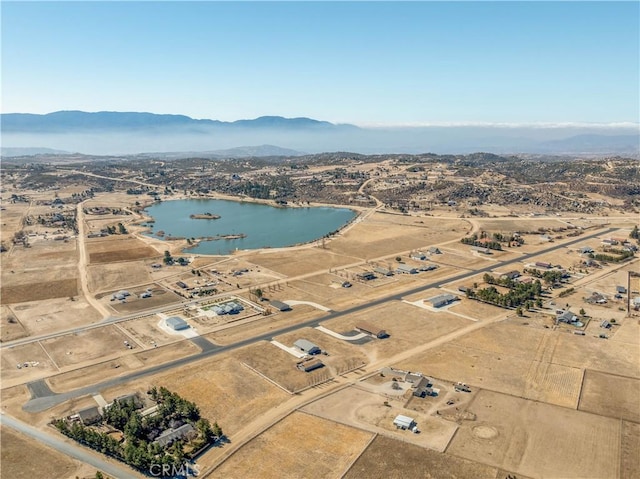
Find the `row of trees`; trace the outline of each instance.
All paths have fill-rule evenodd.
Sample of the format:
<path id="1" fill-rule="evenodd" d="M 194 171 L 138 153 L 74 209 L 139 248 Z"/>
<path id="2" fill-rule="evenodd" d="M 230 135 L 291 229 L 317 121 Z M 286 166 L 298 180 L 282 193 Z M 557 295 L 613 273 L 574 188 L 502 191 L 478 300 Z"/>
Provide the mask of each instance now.
<path id="1" fill-rule="evenodd" d="M 617 254 L 616 256 L 609 254 L 599 253 L 593 254 L 593 253 L 589 256 L 598 261 L 605 262 L 615 262 L 613 263 L 621 262 L 629 258 L 635 256 L 633 251 L 626 250 L 610 249 L 608 252 Z"/>
<path id="2" fill-rule="evenodd" d="M 529 284 L 517 283 L 507 278 L 506 280 L 500 279 L 496 279 L 490 276 L 484 279 L 495 280 L 494 284 L 507 281 L 514 283 L 507 293 L 500 293 L 495 286 L 492 285 L 486 288 L 478 289 L 467 289 L 466 296 L 471 299 L 475 299 L 501 307 L 510 308 L 517 308 L 523 306 L 529 310 L 535 306 L 539 308 L 543 306 L 541 297 L 542 289 L 539 279 Z"/>
<path id="3" fill-rule="evenodd" d="M 463 238 L 461 239 L 461 243 L 473 246 L 485 247 L 489 249 L 502 251 L 502 246 L 500 242 L 495 240 L 486 240 L 486 238 L 482 238 L 482 242 L 475 233 L 472 236 Z"/>
<path id="4" fill-rule="evenodd" d="M 525 268 L 523 272 L 537 278 L 542 279 L 547 286 L 560 282 L 563 277 L 567 274 L 560 270 L 553 270 L 541 271 L 537 269 L 533 268 L 529 269 Z"/>

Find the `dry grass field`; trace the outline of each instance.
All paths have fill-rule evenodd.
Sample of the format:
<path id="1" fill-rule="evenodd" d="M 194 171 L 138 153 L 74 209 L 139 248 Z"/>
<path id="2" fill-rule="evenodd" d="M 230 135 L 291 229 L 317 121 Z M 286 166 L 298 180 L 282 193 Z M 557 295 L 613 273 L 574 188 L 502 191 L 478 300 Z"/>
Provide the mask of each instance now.
<path id="1" fill-rule="evenodd" d="M 293 347 L 294 342 L 299 339 L 305 339 L 310 341 L 319 346 L 323 352 L 327 352 L 329 356 L 320 355 L 319 357 L 327 367 L 331 370 L 334 375 L 361 365 L 367 361 L 367 357 L 358 346 L 336 338 L 312 328 L 305 328 L 298 331 L 273 338 L 286 346 Z"/>
<path id="2" fill-rule="evenodd" d="M 347 479 L 377 478 L 402 479 L 409 477 L 428 479 L 465 479 L 469 478 L 478 479 L 503 479 L 498 473 L 497 468 L 417 446 L 381 435 L 378 435 L 371 443 L 343 477 Z"/>
<path id="3" fill-rule="evenodd" d="M 24 337 L 29 334 L 17 317 L 9 307 L 5 305 L 0 305 L 0 342 L 5 342 L 10 341 Z"/>
<path id="4" fill-rule="evenodd" d="M 138 319 L 120 323 L 120 327 L 126 330 L 128 334 L 139 342 L 148 346 L 155 344 L 160 346 L 181 340 L 182 336 L 168 334 L 158 327 L 160 320 L 155 314 Z"/>
<path id="5" fill-rule="evenodd" d="M 535 478 L 550 477 L 567 479 L 572 478 L 609 478 L 618 476 L 620 445 L 621 421 L 565 408 L 481 390 L 468 410 L 478 415 L 476 421 L 462 423 L 446 453 L 504 469 Z"/>
<path id="6" fill-rule="evenodd" d="M 640 456 L 637 451 L 640 451 L 640 424 L 626 421 L 623 421 L 622 426 L 621 449 L 620 474 L 620 479 L 634 479 L 640 477 Z"/>
<path id="7" fill-rule="evenodd" d="M 507 218 L 501 219 L 481 218 L 477 220 L 480 225 L 481 229 L 490 233 L 501 233 L 506 234 L 516 232 L 536 232 L 541 228 L 565 228 L 568 226 L 566 222 L 554 219 L 541 218 L 537 219 L 531 218 Z"/>
<path id="8" fill-rule="evenodd" d="M 273 345 L 267 342 L 262 341 L 233 352 L 232 356 L 239 362 L 247 365 L 277 384 L 282 388 L 287 391 L 293 392 L 311 385 L 323 380 L 329 379 L 332 375 L 330 370 L 326 367 L 317 369 L 310 372 L 304 372 L 297 369 L 296 364 L 299 360 L 292 355 Z"/>
<path id="9" fill-rule="evenodd" d="M 294 412 L 244 446 L 217 469 L 215 475 L 221 477 L 244 479 L 250 477 L 282 479 L 315 478 L 338 478 L 358 456 L 372 437 L 370 433 L 298 412 Z"/>
<path id="10" fill-rule="evenodd" d="M 28 344 L 17 346 L 2 350 L 1 359 L 1 367 L 2 387 L 9 387 L 13 385 L 48 376 L 59 371 L 49 358 L 39 343 L 28 343 Z M 17 368 L 17 363 L 22 365 L 26 362 L 35 362 L 40 364 L 35 365 L 31 364 L 27 367 Z"/>
<path id="11" fill-rule="evenodd" d="M 110 237 L 91 240 L 87 240 L 86 246 L 90 264 L 104 263 L 109 263 L 121 261 L 128 261 L 158 257 L 161 257 L 155 249 L 134 237 L 117 235 Z"/>
<path id="12" fill-rule="evenodd" d="M 295 261 L 292 261 L 292 252 L 288 250 L 263 250 L 259 252 L 249 254 L 245 257 L 249 262 L 276 272 L 282 275 L 289 276 L 295 276 L 315 271 L 329 270 L 331 268 L 336 268 L 348 264 L 355 263 L 362 260 L 357 256 L 343 255 L 335 252 L 331 249 L 311 248 L 309 249 L 300 249 L 295 251 Z"/>
<path id="13" fill-rule="evenodd" d="M 107 326 L 105 327 L 62 336 L 40 342 L 58 366 L 63 369 L 65 366 L 76 365 L 91 360 L 102 358 L 106 359 L 116 357 L 121 355 L 128 350 L 124 345 L 125 340 L 129 341 L 132 339 L 115 326 Z"/>
<path id="14" fill-rule="evenodd" d="M 556 355 L 561 349 L 560 340 L 564 339 L 570 342 L 579 342 L 586 338 L 524 325 L 508 321 L 494 324 L 464 336 L 443 346 L 413 357 L 396 365 L 400 369 L 421 371 L 425 374 L 453 382 L 461 381 L 474 386 L 551 403 L 567 407 L 576 407 L 582 380 L 581 364 L 557 362 Z"/>
<path id="15" fill-rule="evenodd" d="M 10 304 L 51 299 L 55 298 L 72 297 L 78 295 L 78 281 L 73 273 L 71 278 L 52 281 L 46 281 L 26 284 L 12 285 L 5 285 L 0 288 L 0 295 L 2 304 Z M 77 269 L 72 272 L 77 274 Z"/>
<path id="16" fill-rule="evenodd" d="M 159 386 L 164 386 L 197 404 L 203 416 L 213 421 L 217 421 L 227 434 L 233 434 L 252 420 L 289 398 L 289 395 L 244 366 L 236 359 L 227 356 L 223 358 L 213 358 L 186 366 L 188 371 L 182 369 L 154 376 L 148 381 Z"/>
<path id="17" fill-rule="evenodd" d="M 1 216 L 0 239 L 4 242 L 9 242 L 13 237 L 14 233 L 22 229 L 22 219 L 25 213 L 28 211 L 29 207 L 28 203 L 22 203 L 8 204 L 3 201 L 2 206 L 7 209 L 3 209 Z"/>
<path id="18" fill-rule="evenodd" d="M 578 409 L 607 417 L 618 418 L 640 423 L 640 379 L 613 375 L 591 370 L 586 370 Z"/>
<path id="19" fill-rule="evenodd" d="M 253 319 L 248 322 L 207 334 L 205 336 L 216 344 L 224 345 L 233 343 L 290 325 L 301 323 L 316 318 L 320 321 L 326 313 L 307 305 L 295 305 L 292 311 L 281 312 L 267 316 L 258 316 L 254 321 Z"/>
<path id="20" fill-rule="evenodd" d="M 440 451 L 444 451 L 454 435 L 458 426 L 454 423 L 441 418 L 413 410 L 409 410 L 404 407 L 405 400 L 403 396 L 394 396 L 370 391 L 355 385 L 322 398 L 302 408 L 303 411 L 343 424 L 363 429 L 395 438 L 410 443 Z M 411 431 L 398 429 L 393 424 L 394 418 L 400 414 L 406 415 L 415 419 L 421 434 L 415 434 Z"/>
<path id="21" fill-rule="evenodd" d="M 81 297 L 76 297 L 72 302 L 68 297 L 62 298 L 28 302 L 10 306 L 12 311 L 30 335 L 36 335 L 50 333 L 75 327 L 91 324 L 102 319 L 99 313 Z"/>
<path id="22" fill-rule="evenodd" d="M 76 477 L 80 464 L 65 455 L 35 441 L 5 426 L 0 428 L 0 476 L 15 479 L 31 479 L 35 478 L 64 479 Z"/>
<path id="23" fill-rule="evenodd" d="M 362 321 L 367 321 L 382 329 L 386 330 L 390 337 L 381 340 L 377 339 L 361 346 L 370 361 L 390 357 L 402 351 L 419 345 L 470 324 L 470 321 L 447 313 L 435 313 L 401 302 L 394 301 L 371 309 L 323 322 L 322 326 L 338 333 L 343 333 L 353 331 L 356 324 Z"/>
<path id="24" fill-rule="evenodd" d="M 113 264 L 104 264 L 87 267 L 88 275 L 88 283 L 90 291 L 97 292 L 105 292 L 123 289 L 135 285 L 143 285 L 152 283 L 148 268 L 143 261 L 133 261 Z"/>

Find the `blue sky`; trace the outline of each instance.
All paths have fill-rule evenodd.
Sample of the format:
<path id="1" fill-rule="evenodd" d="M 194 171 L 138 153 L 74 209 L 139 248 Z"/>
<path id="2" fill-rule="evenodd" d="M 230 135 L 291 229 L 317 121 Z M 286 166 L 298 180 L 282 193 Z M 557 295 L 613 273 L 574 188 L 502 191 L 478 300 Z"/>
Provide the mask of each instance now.
<path id="1" fill-rule="evenodd" d="M 488 123 L 639 122 L 639 69 L 640 7 L 638 2 L 281 2 L 67 2 L 2 2 L 2 112 L 42 113 L 74 109 L 89 111 L 111 110 L 185 114 L 197 118 L 210 118 L 228 121 L 265 115 L 306 116 L 323 120 L 361 124 Z"/>

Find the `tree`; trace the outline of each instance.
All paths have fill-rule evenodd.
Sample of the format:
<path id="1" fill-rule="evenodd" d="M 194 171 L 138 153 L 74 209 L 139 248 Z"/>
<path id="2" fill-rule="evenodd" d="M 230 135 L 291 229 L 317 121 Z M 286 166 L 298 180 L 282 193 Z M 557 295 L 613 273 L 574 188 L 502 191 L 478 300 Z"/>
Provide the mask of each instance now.
<path id="1" fill-rule="evenodd" d="M 586 313 L 584 309 L 585 308 L 581 308 L 579 312 L 579 313 L 581 316 L 585 316 L 586 314 Z"/>
<path id="2" fill-rule="evenodd" d="M 398 262 L 401 262 L 402 260 L 403 259 L 399 256 L 394 259 Z"/>
<path id="3" fill-rule="evenodd" d="M 263 292 L 262 289 L 258 288 L 254 291 L 254 292 L 256 296 L 259 300 L 261 300 L 263 296 Z"/>
<path id="4" fill-rule="evenodd" d="M 516 314 L 521 317 L 523 316 L 523 309 L 520 307 L 519 306 L 516 310 Z"/>
<path id="5" fill-rule="evenodd" d="M 164 263 L 168 265 L 173 264 L 173 257 L 172 257 L 170 252 L 168 251 L 164 251 L 164 260 L 163 258 Z"/>

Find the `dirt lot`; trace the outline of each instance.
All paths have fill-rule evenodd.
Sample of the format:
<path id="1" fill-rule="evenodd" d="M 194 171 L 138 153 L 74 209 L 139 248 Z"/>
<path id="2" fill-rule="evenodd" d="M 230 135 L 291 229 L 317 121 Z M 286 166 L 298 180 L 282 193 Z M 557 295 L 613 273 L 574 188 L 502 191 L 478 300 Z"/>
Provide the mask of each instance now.
<path id="1" fill-rule="evenodd" d="M 66 298 L 52 299 L 11 305 L 14 314 L 30 335 L 37 335 L 49 333 L 94 323 L 102 319 L 99 313 L 81 297 L 77 297 L 72 301 Z"/>
<path id="2" fill-rule="evenodd" d="M 157 315 L 153 315 L 138 319 L 120 323 L 120 327 L 126 330 L 129 335 L 148 347 L 156 344 L 160 346 L 181 340 L 182 336 L 168 334 L 158 327 L 159 319 Z"/>
<path id="3" fill-rule="evenodd" d="M 402 479 L 409 477 L 418 477 L 426 479 L 438 479 L 442 478 L 457 479 L 494 479 L 499 476 L 496 468 L 410 444 L 381 435 L 378 435 L 343 477 L 347 479 L 375 478 Z"/>
<path id="4" fill-rule="evenodd" d="M 618 418 L 640 423 L 640 379 L 613 375 L 591 370 L 586 370 L 578 409 L 607 417 Z"/>
<path id="5" fill-rule="evenodd" d="M 640 476 L 640 456 L 637 454 L 640 449 L 640 424 L 631 422 L 623 421 L 622 426 L 621 451 L 620 479 L 634 479 Z"/>
<path id="6" fill-rule="evenodd" d="M 454 435 L 457 428 L 456 424 L 434 416 L 429 415 L 413 410 L 409 410 L 404 407 L 405 398 L 372 392 L 356 386 L 352 386 L 325 397 L 306 406 L 302 410 L 309 413 L 343 424 L 363 429 L 395 438 L 410 443 L 440 451 L 444 451 Z M 393 424 L 394 418 L 400 414 L 406 415 L 415 419 L 421 434 L 415 434 L 407 430 L 399 430 Z"/>
<path id="7" fill-rule="evenodd" d="M 174 293 L 165 289 L 152 284 L 133 288 L 126 290 L 131 293 L 131 296 L 127 297 L 126 302 L 116 301 L 110 301 L 112 292 L 105 293 L 104 300 L 113 310 L 120 314 L 128 314 L 146 310 L 180 302 L 182 298 Z M 140 295 L 148 289 L 151 289 L 152 296 L 147 298 L 140 298 Z"/>
<path id="8" fill-rule="evenodd" d="M 64 297 L 72 297 L 78 295 L 78 282 L 75 276 L 70 278 L 58 280 L 16 285 L 8 285 L 0 287 L 0 295 L 2 304 L 10 304 Z"/>
<path id="9" fill-rule="evenodd" d="M 155 249 L 134 237 L 117 235 L 105 238 L 87 240 L 86 244 L 89 260 L 91 264 L 104 263 L 108 263 L 120 261 L 128 261 L 158 257 L 161 257 Z"/>
<path id="10" fill-rule="evenodd" d="M 603 478 L 616 477 L 618 473 L 620 446 L 621 421 L 564 408 L 482 390 L 477 396 L 469 409 L 477 415 L 477 421 L 462 423 L 446 453 L 501 468 L 532 477 L 593 478 Z"/>
<path id="11" fill-rule="evenodd" d="M 99 358 L 118 357 L 128 350 L 124 345 L 125 340 L 131 341 L 132 339 L 115 326 L 107 326 L 105 327 L 67 335 L 42 341 L 41 343 L 55 362 L 61 368 Z"/>
<path id="12" fill-rule="evenodd" d="M 89 290 L 96 292 L 103 292 L 123 289 L 132 285 L 143 285 L 151 283 L 149 269 L 143 261 L 134 261 L 111 264 L 107 264 L 91 266 L 87 267 Z"/>
<path id="13" fill-rule="evenodd" d="M 360 257 L 337 254 L 331 249 L 310 248 L 312 249 L 301 249 L 295 251 L 295 261 L 291 261 L 292 252 L 287 250 L 263 250 L 257 253 L 252 253 L 246 256 L 247 260 L 252 263 L 271 270 L 286 276 L 295 276 L 309 272 L 326 270 L 361 261 Z"/>
<path id="14" fill-rule="evenodd" d="M 151 383 L 164 386 L 197 404 L 203 416 L 213 421 L 217 421 L 227 434 L 232 434 L 258 416 L 286 400 L 289 395 L 240 364 L 238 360 L 228 357 L 208 359 L 188 366 L 189 371 L 181 370 L 156 376 L 150 379 Z"/>
<path id="15" fill-rule="evenodd" d="M 3 349 L 1 356 L 1 364 L 2 386 L 3 388 L 40 378 L 56 373 L 58 370 L 49 358 L 39 343 L 30 343 L 24 345 Z M 31 364 L 27 367 L 17 368 L 17 364 L 24 365 L 25 362 L 32 362 L 40 364 Z"/>
<path id="16" fill-rule="evenodd" d="M 216 477 L 226 477 L 243 479 L 249 477 L 274 478 L 332 478 L 339 477 L 366 446 L 372 435 L 364 431 L 328 421 L 296 411 L 260 435 L 247 444 L 216 470 Z"/>
<path id="17" fill-rule="evenodd" d="M 43 478 L 58 479 L 78 477 L 79 469 L 81 465 L 67 456 L 37 442 L 7 427 L 1 427 L 0 432 L 0 472 L 3 477 L 14 479 L 24 479 Z"/>

